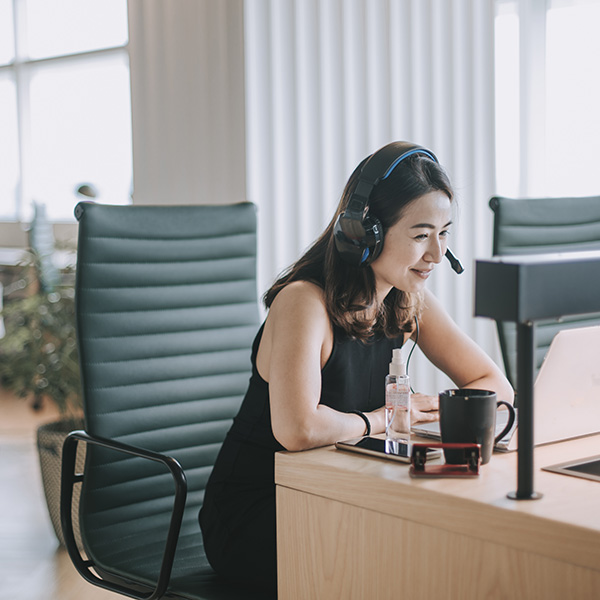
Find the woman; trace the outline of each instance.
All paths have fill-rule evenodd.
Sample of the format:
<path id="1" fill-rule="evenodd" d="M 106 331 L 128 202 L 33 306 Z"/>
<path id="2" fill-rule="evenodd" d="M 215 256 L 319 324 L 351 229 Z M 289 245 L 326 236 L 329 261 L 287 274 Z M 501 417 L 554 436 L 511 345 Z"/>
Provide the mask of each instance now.
<path id="1" fill-rule="evenodd" d="M 208 559 L 217 573 L 270 587 L 276 584 L 274 453 L 280 450 L 298 451 L 331 444 L 335 441 L 384 432 L 384 381 L 393 350 L 413 338 L 432 363 L 448 375 L 458 387 L 494 389 L 500 398 L 512 401 L 512 389 L 500 370 L 452 321 L 439 302 L 425 287 L 426 281 L 446 253 L 453 212 L 453 193 L 448 178 L 431 151 L 403 142 L 389 144 L 361 163 L 350 177 L 333 220 L 318 240 L 264 295 L 269 313 L 255 340 L 252 355 L 253 370 L 247 394 L 224 443 L 208 483 L 200 519 Z M 413 421 L 437 419 L 438 398 L 413 393 L 411 417 Z"/>

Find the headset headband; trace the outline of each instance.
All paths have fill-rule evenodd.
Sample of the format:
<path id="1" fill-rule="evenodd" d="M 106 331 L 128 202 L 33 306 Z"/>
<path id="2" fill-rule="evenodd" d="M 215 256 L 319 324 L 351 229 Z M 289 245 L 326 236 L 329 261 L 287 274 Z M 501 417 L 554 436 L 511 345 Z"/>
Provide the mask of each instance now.
<path id="1" fill-rule="evenodd" d="M 366 213 L 370 196 L 375 186 L 383 180 L 387 179 L 398 165 L 407 158 L 416 154 L 421 154 L 437 163 L 437 158 L 431 151 L 418 145 L 406 142 L 393 142 L 383 147 L 369 157 L 363 166 L 355 189 L 349 201 L 345 212 L 348 218 L 362 219 Z"/>
<path id="2" fill-rule="evenodd" d="M 382 181 L 387 178 L 398 164 L 403 160 L 414 154 L 422 154 L 428 157 L 435 162 L 439 162 L 438 161 L 434 154 L 428 150 L 421 148 L 416 148 L 406 152 L 397 158 L 389 167 L 381 178 Z"/>

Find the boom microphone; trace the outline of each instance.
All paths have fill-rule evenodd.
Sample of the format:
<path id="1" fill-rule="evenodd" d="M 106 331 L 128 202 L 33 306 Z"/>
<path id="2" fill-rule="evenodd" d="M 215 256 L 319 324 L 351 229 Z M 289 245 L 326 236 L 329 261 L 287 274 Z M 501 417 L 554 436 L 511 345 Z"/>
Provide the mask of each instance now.
<path id="1" fill-rule="evenodd" d="M 449 261 L 453 270 L 458 274 L 464 273 L 464 268 L 458 259 L 454 255 L 449 248 L 444 255 Z"/>

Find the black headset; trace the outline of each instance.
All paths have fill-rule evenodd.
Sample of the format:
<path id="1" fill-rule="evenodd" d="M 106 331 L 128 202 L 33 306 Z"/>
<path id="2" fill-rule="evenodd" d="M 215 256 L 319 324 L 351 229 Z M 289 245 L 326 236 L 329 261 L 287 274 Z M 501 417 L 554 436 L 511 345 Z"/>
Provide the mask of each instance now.
<path id="1" fill-rule="evenodd" d="M 381 254 L 384 236 L 382 225 L 377 217 L 369 214 L 368 203 L 373 190 L 378 183 L 388 178 L 398 164 L 408 157 L 418 154 L 422 155 L 438 163 L 436 156 L 429 150 L 418 145 L 407 142 L 393 142 L 383 147 L 368 158 L 362 167 L 357 184 L 349 200 L 346 210 L 340 214 L 334 226 L 334 238 L 337 249 L 344 261 L 356 266 L 368 266 Z M 461 273 L 465 270 L 451 251 L 447 250 L 446 255 L 455 273 Z"/>

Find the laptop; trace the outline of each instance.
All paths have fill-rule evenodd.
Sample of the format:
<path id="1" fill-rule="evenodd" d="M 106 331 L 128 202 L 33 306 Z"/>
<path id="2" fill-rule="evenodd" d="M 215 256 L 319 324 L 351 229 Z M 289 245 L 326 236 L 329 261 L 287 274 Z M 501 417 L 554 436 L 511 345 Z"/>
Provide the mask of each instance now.
<path id="1" fill-rule="evenodd" d="M 536 446 L 593 434 L 600 433 L 600 326 L 562 330 L 554 337 L 538 373 L 534 386 L 534 442 Z M 412 429 L 414 434 L 440 440 L 439 422 L 415 424 Z M 513 451 L 517 449 L 517 423 L 494 447 L 499 451 Z M 508 418 L 508 410 L 497 410 L 496 433 L 502 432 Z"/>

